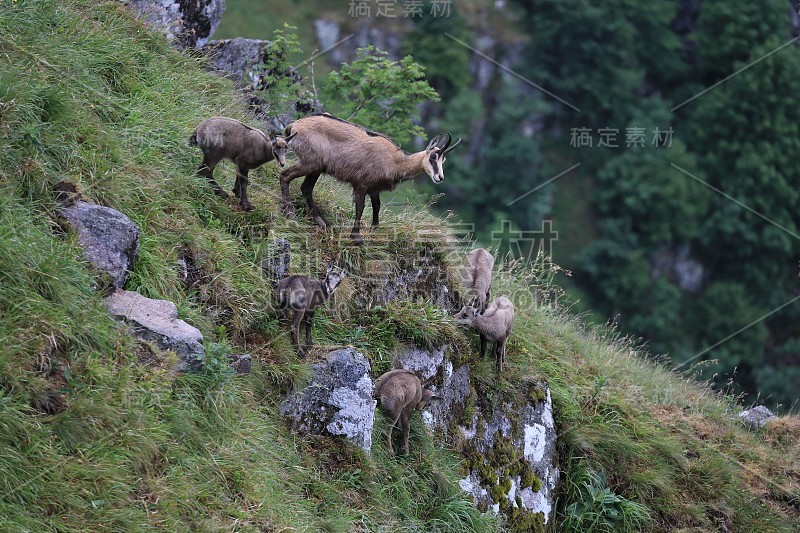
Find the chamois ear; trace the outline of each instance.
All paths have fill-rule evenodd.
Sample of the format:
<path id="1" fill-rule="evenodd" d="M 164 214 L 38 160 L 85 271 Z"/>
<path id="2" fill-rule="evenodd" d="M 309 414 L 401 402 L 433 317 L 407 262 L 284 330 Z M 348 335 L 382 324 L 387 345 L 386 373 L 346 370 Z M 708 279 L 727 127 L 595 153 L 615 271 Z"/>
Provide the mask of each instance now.
<path id="1" fill-rule="evenodd" d="M 330 274 L 332 271 L 334 267 L 334 261 L 332 258 L 329 262 L 326 272 L 326 274 Z"/>
<path id="2" fill-rule="evenodd" d="M 349 269 L 349 265 L 345 265 L 340 274 L 341 278 L 344 278 L 346 275 Z"/>

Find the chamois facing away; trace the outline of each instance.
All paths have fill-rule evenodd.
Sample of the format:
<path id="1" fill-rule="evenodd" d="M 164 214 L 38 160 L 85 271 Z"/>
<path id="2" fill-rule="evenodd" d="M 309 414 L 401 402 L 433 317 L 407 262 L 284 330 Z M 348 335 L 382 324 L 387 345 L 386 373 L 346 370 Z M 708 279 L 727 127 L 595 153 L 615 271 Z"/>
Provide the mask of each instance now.
<path id="1" fill-rule="evenodd" d="M 387 412 L 392 420 L 388 433 L 388 448 L 390 453 L 394 454 L 392 431 L 399 420 L 402 434 L 402 453 L 407 456 L 409 452 L 409 444 L 410 420 L 414 411 L 423 409 L 430 400 L 441 398 L 431 390 L 423 387 L 419 377 L 411 371 L 403 369 L 395 369 L 383 374 L 375 381 L 373 398 L 380 400 L 381 407 Z"/>
<path id="2" fill-rule="evenodd" d="M 437 184 L 444 180 L 443 164 L 446 160 L 446 155 L 460 143 L 460 137 L 452 146 L 450 133 L 435 136 L 423 151 L 411 154 L 405 152 L 385 136 L 325 113 L 306 116 L 290 124 L 284 129 L 288 139 L 293 138 L 291 145 L 299 161 L 280 173 L 282 196 L 286 215 L 293 218 L 295 213 L 289 193 L 291 181 L 305 175 L 301 189 L 315 222 L 323 229 L 326 225 L 313 199 L 313 189 L 320 175 L 325 173 L 352 186 L 355 204 L 355 220 L 351 235 L 356 244 L 361 244 L 360 225 L 366 196 L 370 196 L 372 207 L 372 225 L 378 225 L 380 206 L 380 193 L 394 189 L 401 182 L 425 173 Z"/>
<path id="3" fill-rule="evenodd" d="M 271 138 L 261 131 L 246 125 L 237 120 L 224 117 L 213 117 L 200 123 L 189 138 L 189 145 L 201 147 L 203 158 L 197 172 L 209 180 L 216 194 L 224 198 L 229 197 L 213 178 L 213 170 L 223 158 L 232 161 L 236 166 L 236 178 L 233 191 L 244 210 L 249 211 L 252 207 L 247 196 L 248 172 L 275 158 L 281 167 L 285 167 L 285 159 L 288 148 L 288 138 L 276 137 Z"/>
<path id="4" fill-rule="evenodd" d="M 279 306 L 285 309 L 290 307 L 294 312 L 291 327 L 291 335 L 292 343 L 298 351 L 299 356 L 305 358 L 307 354 L 307 349 L 312 346 L 312 332 L 314 315 L 318 307 L 324 303 L 336 290 L 346 275 L 349 268 L 340 269 L 336 268 L 332 260 L 327 268 L 325 280 L 319 280 L 300 275 L 294 275 L 281 279 L 278 283 L 276 289 Z M 305 329 L 305 346 L 300 346 L 300 329 L 301 323 Z"/>
<path id="5" fill-rule="evenodd" d="M 462 284 L 469 289 L 469 297 L 467 303 L 478 308 L 479 312 L 483 313 L 486 309 L 487 304 L 490 298 L 490 294 L 492 283 L 492 272 L 494 264 L 494 259 L 491 253 L 485 248 L 477 248 L 470 251 L 467 255 L 467 259 L 466 264 L 462 272 Z"/>
<path id="6" fill-rule="evenodd" d="M 514 314 L 513 304 L 506 296 L 500 296 L 493 300 L 483 314 L 480 314 L 476 308 L 470 305 L 464 306 L 456 316 L 457 322 L 473 326 L 479 333 L 481 344 L 481 358 L 486 354 L 487 340 L 494 343 L 493 348 L 498 374 L 503 368 L 507 341 L 511 333 Z"/>

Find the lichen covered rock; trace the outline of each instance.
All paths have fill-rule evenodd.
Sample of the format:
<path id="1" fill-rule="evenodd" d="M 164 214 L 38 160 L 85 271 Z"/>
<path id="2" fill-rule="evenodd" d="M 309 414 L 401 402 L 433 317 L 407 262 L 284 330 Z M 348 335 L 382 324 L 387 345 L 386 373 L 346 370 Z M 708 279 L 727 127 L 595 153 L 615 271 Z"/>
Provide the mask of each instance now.
<path id="1" fill-rule="evenodd" d="M 479 401 L 467 366 L 454 367 L 444 348 L 430 351 L 414 348 L 397 356 L 395 363 L 429 377 L 441 400 L 430 404 L 421 414 L 427 429 L 455 446 L 465 457 L 466 475 L 459 483 L 460 487 L 471 495 L 479 509 L 505 514 L 507 522 L 513 530 L 526 531 L 543 530 L 552 513 L 558 476 L 556 446 L 556 429 L 553 416 L 551 397 L 547 383 L 543 381 L 526 382 L 512 395 L 514 401 L 499 400 L 491 403 L 484 398 Z"/>
<path id="2" fill-rule="evenodd" d="M 768 421 L 776 417 L 768 408 L 762 405 L 739 413 L 738 416 L 744 425 L 749 429 L 754 431 L 763 428 Z"/>
<path id="3" fill-rule="evenodd" d="M 313 375 L 309 383 L 302 389 L 290 392 L 281 404 L 280 414 L 287 419 L 294 431 L 344 437 L 366 451 L 370 451 L 372 440 L 371 435 L 374 422 L 374 410 L 376 403 L 373 397 L 373 387 L 368 359 L 354 349 L 342 349 L 330 353 L 324 361 L 311 366 Z"/>

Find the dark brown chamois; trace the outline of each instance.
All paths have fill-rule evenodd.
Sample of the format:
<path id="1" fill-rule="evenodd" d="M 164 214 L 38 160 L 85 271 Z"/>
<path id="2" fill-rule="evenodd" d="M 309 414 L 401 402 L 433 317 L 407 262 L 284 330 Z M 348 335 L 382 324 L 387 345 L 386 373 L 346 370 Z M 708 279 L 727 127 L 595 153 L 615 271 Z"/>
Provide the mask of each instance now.
<path id="1" fill-rule="evenodd" d="M 213 187 L 216 194 L 224 198 L 229 197 L 213 178 L 213 170 L 223 158 L 232 161 L 236 166 L 236 178 L 233 191 L 245 211 L 253 210 L 247 196 L 248 172 L 275 158 L 281 167 L 285 167 L 285 159 L 288 148 L 287 139 L 275 136 L 271 138 L 261 131 L 246 125 L 237 120 L 224 117 L 213 117 L 200 123 L 189 138 L 189 145 L 200 147 L 203 153 L 203 159 L 198 169 L 198 174 L 206 177 Z"/>
<path id="2" fill-rule="evenodd" d="M 334 267 L 334 263 L 332 260 L 327 268 L 325 280 L 319 280 L 300 275 L 294 275 L 281 279 L 278 283 L 276 289 L 279 305 L 284 308 L 291 308 L 294 312 L 291 327 L 291 335 L 292 341 L 300 357 L 306 357 L 308 348 L 312 346 L 312 332 L 314 315 L 318 307 L 322 305 L 336 290 L 347 273 L 347 267 L 340 269 Z M 305 330 L 305 347 L 300 345 L 300 331 L 301 323 Z"/>
<path id="3" fill-rule="evenodd" d="M 325 173 L 352 186 L 355 204 L 355 222 L 350 235 L 356 243 L 361 244 L 360 226 L 366 195 L 371 198 L 374 227 L 379 223 L 380 193 L 391 190 L 404 181 L 424 173 L 431 177 L 434 183 L 441 183 L 444 178 L 443 165 L 446 160 L 446 155 L 460 143 L 460 137 L 452 146 L 450 133 L 435 136 L 423 151 L 411 154 L 405 152 L 384 136 L 327 114 L 315 114 L 300 119 L 288 125 L 284 133 L 292 140 L 291 147 L 299 159 L 295 164 L 283 170 L 280 175 L 282 196 L 286 215 L 294 218 L 295 213 L 289 193 L 291 181 L 305 175 L 301 188 L 313 218 L 319 227 L 325 228 L 326 224 L 313 199 L 313 189 L 320 175 Z"/>

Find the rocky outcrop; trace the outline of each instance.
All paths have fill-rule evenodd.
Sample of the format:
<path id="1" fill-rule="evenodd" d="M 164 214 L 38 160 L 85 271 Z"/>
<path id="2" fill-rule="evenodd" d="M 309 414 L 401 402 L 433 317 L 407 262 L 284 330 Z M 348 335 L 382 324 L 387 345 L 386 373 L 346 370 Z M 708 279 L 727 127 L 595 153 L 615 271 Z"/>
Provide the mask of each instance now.
<path id="1" fill-rule="evenodd" d="M 291 259 L 291 248 L 288 240 L 281 238 L 277 238 L 272 241 L 262 262 L 262 268 L 265 275 L 274 285 L 281 279 L 289 275 L 289 271 Z"/>
<path id="2" fill-rule="evenodd" d="M 362 354 L 351 348 L 331 352 L 324 361 L 311 366 L 313 375 L 308 385 L 301 389 L 289 393 L 281 404 L 280 413 L 295 431 L 319 435 L 342 436 L 366 451 L 371 449 L 375 404 L 369 361 Z"/>
<path id="3" fill-rule="evenodd" d="M 764 427 L 768 422 L 776 417 L 768 408 L 762 405 L 739 413 L 738 416 L 742 423 L 750 430 L 755 431 Z"/>
<path id="4" fill-rule="evenodd" d="M 286 125 L 300 116 L 323 109 L 320 102 L 315 99 L 312 93 L 304 88 L 301 76 L 294 67 L 285 67 L 268 69 L 266 65 L 285 64 L 285 58 L 272 55 L 282 53 L 272 49 L 270 41 L 254 39 L 237 38 L 209 41 L 202 50 L 212 71 L 230 78 L 243 93 L 254 116 L 269 123 L 271 128 L 278 133 L 282 133 Z M 268 91 L 280 79 L 289 82 L 293 101 L 287 102 L 285 107 L 279 111 L 271 110 L 267 102 L 259 96 L 258 91 Z"/>
<path id="5" fill-rule="evenodd" d="M 422 413 L 423 421 L 429 430 L 455 447 L 466 457 L 467 473 L 459 483 L 460 487 L 471 495 L 480 509 L 505 514 L 508 523 L 526 530 L 543 529 L 552 514 L 559 471 L 556 450 L 556 429 L 553 416 L 552 400 L 546 381 L 525 382 L 512 402 L 500 400 L 491 403 L 476 391 L 467 366 L 455 367 L 443 348 L 430 351 L 414 348 L 396 357 L 396 365 L 416 371 L 424 379 L 429 379 L 442 399 L 429 405 Z"/>
<path id="6" fill-rule="evenodd" d="M 354 296 L 354 301 L 359 307 L 368 308 L 377 305 L 384 305 L 398 298 L 414 301 L 421 300 L 430 301 L 443 312 L 448 313 L 457 306 L 457 295 L 448 288 L 452 281 L 448 277 L 448 273 L 440 258 L 431 249 L 422 249 L 416 256 L 408 258 L 399 257 L 396 267 L 386 268 L 386 264 L 379 261 L 374 264 L 367 264 L 365 268 L 366 274 L 357 279 L 358 291 Z"/>
<path id="7" fill-rule="evenodd" d="M 154 343 L 159 349 L 175 351 L 179 361 L 177 370 L 183 372 L 200 370 L 203 366 L 204 349 L 202 344 L 203 336 L 198 329 L 179 319 L 175 304 L 169 301 L 149 299 L 135 292 L 121 290 L 117 290 L 104 300 L 108 309 L 115 318 L 130 323 L 135 336 Z"/>
<path id="8" fill-rule="evenodd" d="M 702 264 L 691 257 L 691 247 L 687 243 L 673 247 L 662 247 L 654 253 L 651 260 L 652 268 L 651 275 L 655 279 L 663 276 L 680 287 L 684 291 L 690 293 L 697 293 L 702 289 L 706 276 L 706 272 Z"/>
<path id="9" fill-rule="evenodd" d="M 139 241 L 139 229 L 127 216 L 113 209 L 81 201 L 77 201 L 71 205 L 61 208 L 59 213 L 77 233 L 78 243 L 83 250 L 83 257 L 99 271 L 109 275 L 115 288 L 122 288 L 128 279 L 138 253 Z"/>
<path id="10" fill-rule="evenodd" d="M 225 0 L 127 0 L 126 3 L 139 19 L 155 30 L 164 33 L 168 39 L 181 48 L 192 48 L 204 46 L 215 31 L 225 10 Z"/>

